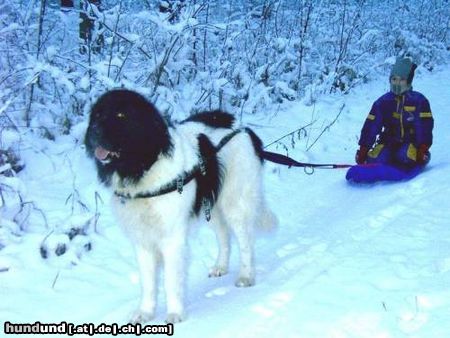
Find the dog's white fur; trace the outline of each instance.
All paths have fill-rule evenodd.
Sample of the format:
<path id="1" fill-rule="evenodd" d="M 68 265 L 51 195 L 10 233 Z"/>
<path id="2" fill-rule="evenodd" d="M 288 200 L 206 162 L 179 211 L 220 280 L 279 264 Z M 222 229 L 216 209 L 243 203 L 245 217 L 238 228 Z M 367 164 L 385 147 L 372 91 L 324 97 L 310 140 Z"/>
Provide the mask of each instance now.
<path id="1" fill-rule="evenodd" d="M 146 322 L 153 318 L 156 305 L 156 282 L 158 262 L 162 261 L 165 271 L 165 286 L 167 302 L 167 322 L 180 322 L 184 317 L 183 297 L 184 293 L 185 255 L 188 227 L 196 192 L 195 179 L 185 186 L 182 194 L 175 192 L 152 198 L 130 200 L 123 204 L 115 195 L 112 199 L 113 208 L 121 224 L 136 246 L 136 253 L 141 279 L 142 295 L 140 305 L 131 318 L 132 322 Z M 268 209 L 263 196 L 262 175 L 262 165 L 254 150 L 250 137 L 245 131 L 235 135 L 217 155 L 224 167 L 224 174 L 222 188 L 211 214 L 211 223 L 216 232 L 219 248 L 217 260 L 210 272 L 210 276 L 220 276 L 226 274 L 228 270 L 230 250 L 230 228 L 237 239 L 240 251 L 240 268 L 236 286 L 243 287 L 254 285 L 255 279 L 253 245 L 255 227 L 271 228 L 277 220 Z M 169 129 L 174 147 L 170 157 L 162 155 L 137 184 L 122 184 L 115 173 L 112 182 L 113 189 L 123 193 L 134 194 L 140 192 L 157 190 L 163 185 L 171 181 L 183 172 L 191 170 L 198 162 L 198 144 L 197 137 L 201 132 L 208 136 L 215 146 L 232 130 L 210 128 L 199 122 L 187 122 Z"/>

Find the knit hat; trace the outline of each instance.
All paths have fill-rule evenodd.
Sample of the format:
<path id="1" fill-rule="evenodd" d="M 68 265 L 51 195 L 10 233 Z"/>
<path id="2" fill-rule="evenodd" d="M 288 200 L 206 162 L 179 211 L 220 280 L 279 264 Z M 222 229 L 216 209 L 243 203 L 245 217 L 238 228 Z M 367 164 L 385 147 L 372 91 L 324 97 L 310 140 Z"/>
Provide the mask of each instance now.
<path id="1" fill-rule="evenodd" d="M 417 67 L 418 66 L 411 61 L 411 60 L 412 59 L 399 57 L 396 61 L 391 70 L 390 77 L 391 78 L 394 76 L 398 76 L 404 79 L 407 79 L 407 84 L 411 84 L 414 76 L 414 72 Z"/>
<path id="2" fill-rule="evenodd" d="M 415 70 L 418 66 L 412 62 L 409 58 L 405 58 L 399 57 L 396 61 L 391 70 L 390 79 L 394 76 L 398 76 L 403 79 L 407 80 L 407 86 L 395 85 L 391 84 L 391 90 L 394 94 L 399 95 L 412 88 L 412 82 L 414 75 Z"/>

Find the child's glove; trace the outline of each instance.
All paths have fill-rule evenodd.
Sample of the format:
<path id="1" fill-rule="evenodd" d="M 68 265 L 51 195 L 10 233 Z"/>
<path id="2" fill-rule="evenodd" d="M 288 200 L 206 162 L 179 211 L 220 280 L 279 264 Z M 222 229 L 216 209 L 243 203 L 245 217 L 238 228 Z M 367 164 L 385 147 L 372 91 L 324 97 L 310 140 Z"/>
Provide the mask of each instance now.
<path id="1" fill-rule="evenodd" d="M 366 162 L 369 149 L 368 147 L 364 146 L 361 145 L 359 150 L 357 151 L 355 156 L 355 160 L 357 164 L 363 164 Z"/>
<path id="2" fill-rule="evenodd" d="M 421 144 L 418 148 L 416 158 L 416 162 L 419 164 L 426 164 L 429 160 L 430 157 L 428 152 L 429 146 L 424 144 Z"/>

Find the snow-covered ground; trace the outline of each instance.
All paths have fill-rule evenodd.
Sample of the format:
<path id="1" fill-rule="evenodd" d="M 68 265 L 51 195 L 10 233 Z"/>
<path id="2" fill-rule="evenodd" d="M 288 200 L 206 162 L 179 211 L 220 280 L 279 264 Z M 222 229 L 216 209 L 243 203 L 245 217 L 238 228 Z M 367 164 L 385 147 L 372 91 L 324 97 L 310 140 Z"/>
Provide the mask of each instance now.
<path id="1" fill-rule="evenodd" d="M 446 67 L 431 73 L 416 74 L 415 87 L 429 98 L 435 119 L 434 141 L 431 163 L 423 174 L 408 182 L 353 186 L 345 182 L 345 170 L 319 170 L 308 176 L 300 169 L 281 167 L 270 163 L 266 165 L 266 191 L 269 204 L 280 220 L 277 232 L 259 234 L 256 244 L 257 284 L 251 288 L 233 287 L 238 265 L 237 249 L 234 245 L 230 274 L 216 279 L 207 278 L 208 268 L 214 263 L 216 247 L 214 234 L 203 221 L 194 224 L 191 232 L 187 295 L 188 320 L 175 326 L 175 337 L 356 337 L 401 337 L 444 338 L 450 335 L 450 200 L 448 196 L 450 165 L 448 150 L 450 131 L 447 115 L 450 105 L 450 68 Z M 98 185 L 92 163 L 87 159 L 81 145 L 85 123 L 72 135 L 59 138 L 56 142 L 42 141 L 32 145 L 33 137 L 25 137 L 22 154 L 28 167 L 19 175 L 26 186 L 25 196 L 46 214 L 48 226 L 53 232 L 43 230 L 44 223 L 37 215 L 24 236 L 13 239 L 0 253 L 0 322 L 20 322 L 125 323 L 139 299 L 139 277 L 132 247 L 112 217 L 108 205 L 108 192 Z M 352 163 L 361 127 L 373 101 L 388 89 L 387 79 L 359 86 L 346 96 L 331 95 L 311 105 L 298 102 L 258 117 L 244 116 L 244 123 L 251 125 L 267 144 L 288 132 L 317 120 L 288 153 L 300 161 Z M 63 232 L 75 225 L 83 225 L 95 212 L 96 191 L 99 216 L 96 226 L 88 224 L 89 237 L 78 235 L 71 242 Z M 47 260 L 41 257 L 40 247 L 43 242 L 48 248 L 66 240 L 68 251 L 59 257 L 50 254 Z M 162 288 L 155 324 L 161 324 L 166 315 Z M 306 150 L 338 113 L 344 103 L 342 114 L 310 150 Z M 283 148 L 272 146 L 269 150 L 283 152 Z M 82 212 L 81 201 L 90 210 Z M 89 242 L 93 250 L 85 249 Z M 288 147 L 292 140 L 284 140 Z"/>

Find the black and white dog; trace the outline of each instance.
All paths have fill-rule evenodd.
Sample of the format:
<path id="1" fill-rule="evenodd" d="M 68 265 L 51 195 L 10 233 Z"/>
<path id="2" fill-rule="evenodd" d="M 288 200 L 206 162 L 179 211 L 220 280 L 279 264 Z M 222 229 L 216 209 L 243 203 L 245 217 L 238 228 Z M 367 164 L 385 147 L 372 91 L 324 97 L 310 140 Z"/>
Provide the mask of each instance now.
<path id="1" fill-rule="evenodd" d="M 240 250 L 240 272 L 235 286 L 248 287 L 255 283 L 253 248 L 253 235 L 255 227 L 269 228 L 276 224 L 276 219 L 266 206 L 262 183 L 262 142 L 249 128 L 240 130 L 233 129 L 234 119 L 232 115 L 218 111 L 197 114 L 174 126 L 166 122 L 154 106 L 138 93 L 126 90 L 112 90 L 101 96 L 92 108 L 85 141 L 87 151 L 95 160 L 100 181 L 112 189 L 112 209 L 134 244 L 141 277 L 142 293 L 140 305 L 131 318 L 132 322 L 146 322 L 153 318 L 156 304 L 156 279 L 158 264 L 161 260 L 165 270 L 165 286 L 167 302 L 167 322 L 175 323 L 184 320 L 183 296 L 184 292 L 185 254 L 188 225 L 193 216 L 205 214 L 215 228 L 219 246 L 217 262 L 210 272 L 210 276 L 222 276 L 228 272 L 230 249 L 230 228 L 236 237 Z"/>

